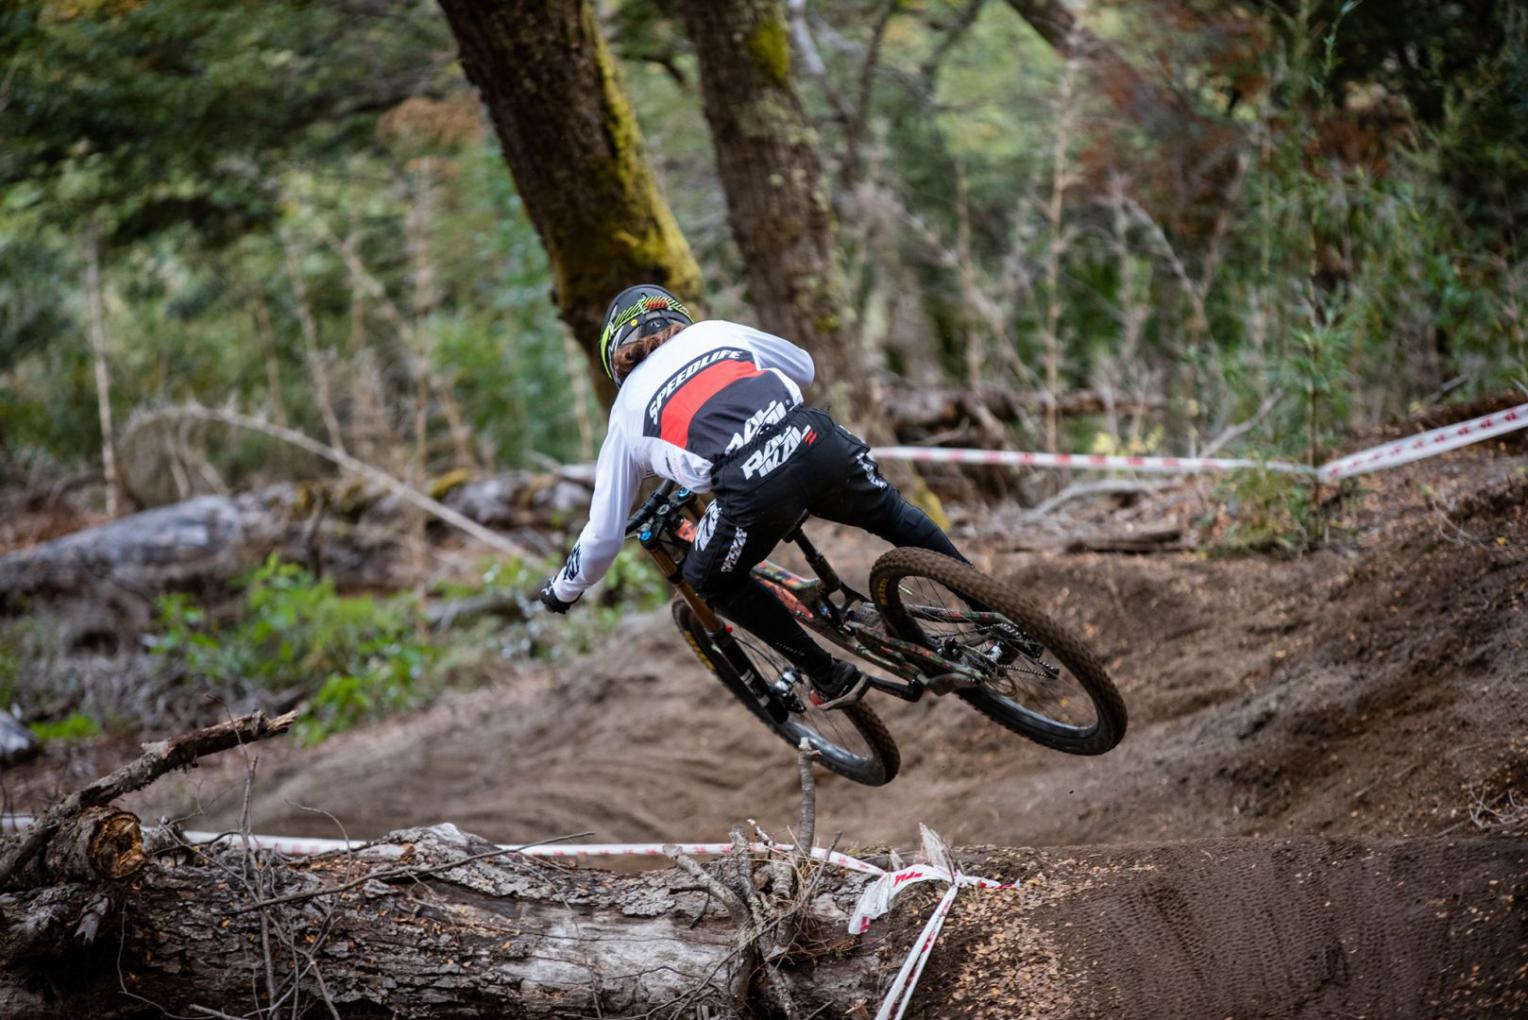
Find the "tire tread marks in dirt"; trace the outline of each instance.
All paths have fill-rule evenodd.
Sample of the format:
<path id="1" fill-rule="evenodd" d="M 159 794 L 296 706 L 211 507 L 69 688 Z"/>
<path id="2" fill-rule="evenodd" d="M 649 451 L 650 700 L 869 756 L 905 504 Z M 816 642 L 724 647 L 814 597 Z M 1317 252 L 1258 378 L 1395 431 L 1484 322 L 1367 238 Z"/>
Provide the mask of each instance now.
<path id="1" fill-rule="evenodd" d="M 962 865 L 973 873 L 1021 880 L 1014 892 L 972 891 L 959 897 L 911 1016 L 944 1020 L 1124 1017 L 1134 1020 L 1221 1020 L 1226 1017 L 1289 1020 L 1353 1017 L 1418 1020 L 1452 1017 L 1504 1018 L 1528 1015 L 1528 847 L 1523 839 L 1379 841 L 1301 839 L 1286 841 L 1211 840 L 1185 844 L 974 852 Z"/>

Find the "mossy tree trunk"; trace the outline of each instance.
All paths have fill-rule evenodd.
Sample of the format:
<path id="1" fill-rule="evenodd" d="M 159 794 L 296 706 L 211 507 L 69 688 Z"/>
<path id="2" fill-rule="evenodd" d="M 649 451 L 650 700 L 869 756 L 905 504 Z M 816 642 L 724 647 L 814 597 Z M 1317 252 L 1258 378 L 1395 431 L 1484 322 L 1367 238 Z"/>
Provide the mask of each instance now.
<path id="1" fill-rule="evenodd" d="M 819 366 L 816 399 L 824 399 L 842 417 L 877 432 L 867 360 L 848 319 L 844 284 L 835 238 L 836 228 L 815 135 L 792 84 L 789 38 L 785 12 L 778 0 L 684 0 L 680 5 L 688 34 L 697 51 L 704 104 L 728 206 L 730 226 L 746 262 L 749 293 L 762 327 L 810 349 Z"/>
<path id="2" fill-rule="evenodd" d="M 589 0 L 441 0 L 441 5 L 457 41 L 464 70 L 486 105 L 521 197 L 550 258 L 560 314 L 595 364 L 602 316 L 610 299 L 622 288 L 640 282 L 657 282 L 691 301 L 700 299 L 700 272 L 646 161 L 638 127 Z M 602 373 L 596 373 L 602 398 L 608 402 L 613 392 Z"/>

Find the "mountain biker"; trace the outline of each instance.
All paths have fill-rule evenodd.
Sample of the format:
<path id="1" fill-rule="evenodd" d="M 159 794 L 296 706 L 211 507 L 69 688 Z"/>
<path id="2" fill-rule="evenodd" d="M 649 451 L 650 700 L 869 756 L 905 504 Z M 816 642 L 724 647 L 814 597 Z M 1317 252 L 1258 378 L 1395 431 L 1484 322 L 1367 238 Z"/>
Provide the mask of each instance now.
<path id="1" fill-rule="evenodd" d="M 782 338 L 723 319 L 694 322 L 684 304 L 662 287 L 644 283 L 621 291 L 606 311 L 600 349 L 604 369 L 619 388 L 598 460 L 590 517 L 563 568 L 545 582 L 539 598 L 549 611 L 563 613 L 606 572 L 623 542 L 626 520 L 644 474 L 656 474 L 695 491 L 713 493 L 683 566 L 684 579 L 717 611 L 743 625 L 781 652 L 810 680 L 822 703 L 846 703 L 863 693 L 867 680 L 852 663 L 832 657 L 811 638 L 788 611 L 750 572 L 797 523 L 804 510 L 826 520 L 855 525 L 894 545 L 925 548 L 964 560 L 949 538 L 923 512 L 902 498 L 881 474 L 863 440 L 835 423 L 826 412 L 804 405 L 801 391 L 813 382 L 814 364 L 809 353 Z"/>

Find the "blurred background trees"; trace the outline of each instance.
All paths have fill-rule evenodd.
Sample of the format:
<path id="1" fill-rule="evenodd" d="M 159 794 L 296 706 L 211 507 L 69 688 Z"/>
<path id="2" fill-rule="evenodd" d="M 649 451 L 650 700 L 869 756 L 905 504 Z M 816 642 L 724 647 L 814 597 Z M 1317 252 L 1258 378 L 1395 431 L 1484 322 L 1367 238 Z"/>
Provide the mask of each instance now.
<path id="1" fill-rule="evenodd" d="M 606 299 L 632 275 L 660 275 L 716 315 L 760 322 L 810 344 L 855 393 L 880 392 L 902 437 L 958 444 L 1188 450 L 1270 405 L 1243 444 L 1261 451 L 1316 457 L 1334 434 L 1442 396 L 1478 394 L 1528 373 L 1522 231 L 1528 223 L 1528 17 L 1505 1 L 1099 0 L 724 0 L 552 0 L 526 5 L 341 2 L 209 5 L 180 0 L 19 0 L 0 14 L 0 471 L 16 477 L 100 470 L 105 396 L 126 507 L 327 470 L 258 436 L 132 422 L 134 410 L 193 400 L 260 412 L 409 478 L 588 458 L 601 437 L 603 391 L 586 357 Z M 972 390 L 953 421 L 931 397 Z"/>

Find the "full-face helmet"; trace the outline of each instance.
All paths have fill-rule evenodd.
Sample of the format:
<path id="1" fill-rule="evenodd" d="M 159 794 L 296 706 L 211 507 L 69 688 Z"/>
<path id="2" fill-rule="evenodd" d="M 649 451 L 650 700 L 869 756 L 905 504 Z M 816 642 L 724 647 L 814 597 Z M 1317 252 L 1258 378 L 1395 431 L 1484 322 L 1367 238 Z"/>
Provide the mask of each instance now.
<path id="1" fill-rule="evenodd" d="M 654 284 L 641 284 L 622 290 L 611 303 L 605 316 L 600 346 L 603 369 L 619 387 L 625 376 L 618 375 L 615 366 L 615 351 L 626 344 L 658 332 L 672 325 L 690 326 L 694 321 L 689 311 L 679 299 L 662 287 Z"/>

